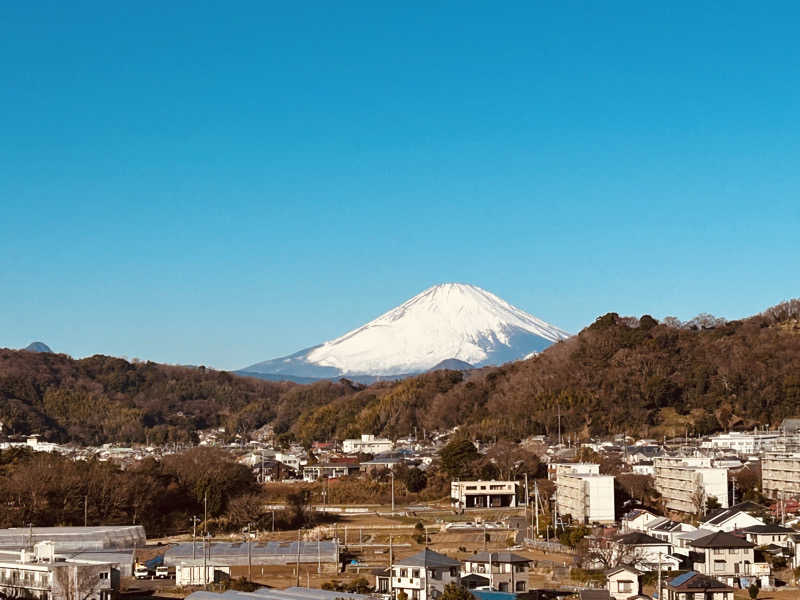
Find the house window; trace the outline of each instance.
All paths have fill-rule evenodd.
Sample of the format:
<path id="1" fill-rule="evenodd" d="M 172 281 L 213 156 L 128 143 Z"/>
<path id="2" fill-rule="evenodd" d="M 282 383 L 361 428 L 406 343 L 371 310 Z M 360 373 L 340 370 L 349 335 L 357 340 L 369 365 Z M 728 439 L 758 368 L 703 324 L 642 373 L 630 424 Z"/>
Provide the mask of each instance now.
<path id="1" fill-rule="evenodd" d="M 102 580 L 106 580 L 109 579 L 109 573 L 107 572 L 100 572 L 99 574 L 99 578 Z"/>
<path id="2" fill-rule="evenodd" d="M 407 577 L 407 569 L 400 569 L 400 577 Z"/>
<path id="3" fill-rule="evenodd" d="M 633 588 L 633 584 L 632 581 L 621 580 L 617 582 L 618 584 L 618 592 L 632 592 Z"/>
<path id="4" fill-rule="evenodd" d="M 714 561 L 714 570 L 717 571 L 724 571 L 726 568 L 726 562 L 722 560 L 718 560 Z"/>
<path id="5" fill-rule="evenodd" d="M 417 589 L 413 589 L 412 592 L 412 600 L 419 600 L 420 595 L 420 591 Z"/>
<path id="6" fill-rule="evenodd" d="M 411 573 L 411 577 L 415 578 L 419 578 L 419 569 L 412 569 Z"/>
<path id="7" fill-rule="evenodd" d="M 723 554 L 724 552 L 724 550 L 720 548 L 714 548 L 713 550 L 713 554 L 718 555 Z"/>
<path id="8" fill-rule="evenodd" d="M 525 592 L 526 590 L 526 583 L 523 581 L 517 581 L 515 585 L 515 591 L 520 592 Z"/>

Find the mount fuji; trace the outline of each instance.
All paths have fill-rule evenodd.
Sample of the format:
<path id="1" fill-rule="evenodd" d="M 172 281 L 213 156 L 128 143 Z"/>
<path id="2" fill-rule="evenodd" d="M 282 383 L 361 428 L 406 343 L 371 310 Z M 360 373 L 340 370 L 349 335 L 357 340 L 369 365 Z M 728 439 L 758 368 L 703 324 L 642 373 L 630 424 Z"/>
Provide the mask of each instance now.
<path id="1" fill-rule="evenodd" d="M 257 363 L 238 372 L 270 379 L 289 379 L 300 380 L 344 377 L 394 377 L 419 373 L 456 364 L 458 369 L 499 364 L 528 357 L 556 342 L 568 338 L 570 334 L 515 307 L 490 292 L 469 284 L 446 283 L 431 287 L 372 321 L 338 338 L 284 357 Z"/>

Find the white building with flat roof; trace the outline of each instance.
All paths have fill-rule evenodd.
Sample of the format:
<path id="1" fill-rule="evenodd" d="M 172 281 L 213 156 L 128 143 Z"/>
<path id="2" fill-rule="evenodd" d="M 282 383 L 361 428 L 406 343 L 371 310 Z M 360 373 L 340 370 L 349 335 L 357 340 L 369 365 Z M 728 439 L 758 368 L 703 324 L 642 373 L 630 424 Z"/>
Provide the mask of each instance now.
<path id="1" fill-rule="evenodd" d="M 774 447 L 781 437 L 781 433 L 776 431 L 757 431 L 753 432 L 732 432 L 722 433 L 712 436 L 707 440 L 701 443 L 701 448 L 720 450 L 730 450 L 740 454 L 748 455 L 755 454 Z"/>
<path id="2" fill-rule="evenodd" d="M 556 481 L 561 473 L 568 473 L 590 475 L 599 475 L 599 464 L 589 463 L 548 463 L 548 478 L 551 480 Z"/>
<path id="3" fill-rule="evenodd" d="M 689 513 L 704 513 L 705 503 L 709 497 L 715 497 L 722 508 L 728 508 L 728 469 L 711 467 L 711 459 L 704 457 L 655 457 L 654 462 L 654 488 L 662 495 L 666 509 Z"/>
<path id="4" fill-rule="evenodd" d="M 354 453 L 377 454 L 391 451 L 394 447 L 394 443 L 391 440 L 383 438 L 377 438 L 371 434 L 362 434 L 360 439 L 345 439 L 342 444 L 342 450 L 346 453 Z"/>
<path id="5" fill-rule="evenodd" d="M 761 465 L 762 473 L 762 489 L 764 494 L 773 499 L 800 498 L 800 453 L 768 453 L 762 457 Z"/>
<path id="6" fill-rule="evenodd" d="M 484 508 L 517 507 L 517 499 L 518 481 L 505 481 L 485 480 L 483 481 L 451 481 L 451 503 L 458 508 Z"/>
<path id="7" fill-rule="evenodd" d="M 614 476 L 561 473 L 556 482 L 556 495 L 559 515 L 569 515 L 575 520 L 581 523 L 614 523 L 615 517 Z"/>

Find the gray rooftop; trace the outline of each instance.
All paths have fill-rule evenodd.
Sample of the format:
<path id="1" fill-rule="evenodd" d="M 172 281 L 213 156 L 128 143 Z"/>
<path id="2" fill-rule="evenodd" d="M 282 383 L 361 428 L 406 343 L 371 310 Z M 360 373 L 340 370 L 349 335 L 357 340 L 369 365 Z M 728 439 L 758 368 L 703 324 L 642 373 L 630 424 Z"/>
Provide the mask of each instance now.
<path id="1" fill-rule="evenodd" d="M 252 560 L 258 564 L 281 564 L 296 560 L 298 553 L 298 543 L 301 562 L 316 561 L 318 556 L 324 561 L 328 562 L 336 560 L 338 553 L 338 543 L 333 541 L 307 542 L 271 542 L 251 543 Z M 210 560 L 222 563 L 227 562 L 234 564 L 242 560 L 246 561 L 248 554 L 248 544 L 244 542 L 235 543 L 223 542 L 210 543 Z M 165 564 L 173 565 L 191 560 L 193 555 L 193 547 L 192 542 L 175 544 L 167 550 L 164 558 Z M 203 543 L 198 541 L 194 553 L 195 557 L 203 557 Z"/>
<path id="2" fill-rule="evenodd" d="M 394 561 L 393 566 L 439 568 L 460 567 L 461 562 L 444 554 L 440 554 L 427 548 L 419 552 L 406 558 Z"/>
<path id="3" fill-rule="evenodd" d="M 340 598 L 347 600 L 367 600 L 371 596 L 345 592 L 340 592 L 300 587 L 291 587 L 283 590 L 268 588 L 261 588 L 252 592 L 241 592 L 230 590 L 223 593 L 217 593 L 202 591 L 192 593 L 186 598 L 193 600 L 336 600 Z"/>
<path id="4" fill-rule="evenodd" d="M 62 527 L 44 527 L 0 529 L 0 548 L 13 549 L 17 550 L 42 541 L 50 541 L 54 543 L 57 552 L 78 551 L 97 551 L 113 549 L 125 549 L 144 546 L 146 542 L 145 531 L 141 525 L 131 526 Z"/>

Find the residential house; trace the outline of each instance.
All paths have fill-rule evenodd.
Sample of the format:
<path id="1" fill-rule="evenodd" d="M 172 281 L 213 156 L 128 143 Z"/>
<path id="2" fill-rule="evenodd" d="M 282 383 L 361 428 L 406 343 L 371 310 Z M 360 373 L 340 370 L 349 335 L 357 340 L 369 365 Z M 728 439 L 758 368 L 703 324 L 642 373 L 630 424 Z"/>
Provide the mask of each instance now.
<path id="1" fill-rule="evenodd" d="M 488 579 L 488 584 L 492 589 L 502 592 L 524 593 L 528 591 L 528 576 L 531 559 L 509 552 L 487 552 L 483 551 L 464 560 L 461 569 L 462 580 L 467 576 L 474 574 Z"/>
<path id="2" fill-rule="evenodd" d="M 459 561 L 426 548 L 419 552 L 406 558 L 395 561 L 392 566 L 391 592 L 395 600 L 399 592 L 403 591 L 410 600 L 430 600 L 439 598 L 442 594 L 446 585 L 450 583 L 459 583 L 460 576 L 459 572 L 461 565 Z"/>
<path id="3" fill-rule="evenodd" d="M 638 531 L 636 531 L 614 537 L 614 541 L 617 546 L 617 556 L 627 563 L 631 563 L 640 570 L 645 571 L 656 570 L 660 562 L 662 571 L 677 570 L 680 565 L 680 559 L 671 556 L 672 547 L 669 543 Z"/>
<path id="4" fill-rule="evenodd" d="M 358 462 L 347 462 L 342 461 L 338 462 L 319 463 L 312 465 L 307 465 L 303 467 L 303 479 L 306 481 L 315 481 L 320 479 L 345 477 L 359 472 L 360 466 Z"/>
<path id="5" fill-rule="evenodd" d="M 733 506 L 728 509 L 718 509 L 709 513 L 704 521 L 700 524 L 700 528 L 715 531 L 724 531 L 729 532 L 757 525 L 765 525 L 764 521 L 755 515 L 760 514 L 766 511 L 765 507 L 759 505 L 752 502 L 743 502 Z"/>
<path id="6" fill-rule="evenodd" d="M 765 525 L 756 525 L 737 530 L 737 533 L 745 535 L 746 539 L 757 546 L 765 546 L 774 545 L 782 547 L 788 547 L 789 543 L 789 536 L 794 533 L 793 529 L 787 528 L 777 524 L 767 524 Z"/>
<path id="7" fill-rule="evenodd" d="M 738 579 L 744 577 L 761 577 L 770 575 L 770 569 L 768 563 L 755 563 L 754 545 L 745 539 L 727 532 L 720 531 L 707 536 L 690 542 L 691 552 L 690 557 L 694 571 L 717 578 L 724 582 L 732 585 Z"/>
<path id="8" fill-rule="evenodd" d="M 372 460 L 366 461 L 360 463 L 360 472 L 370 474 L 374 472 L 386 470 L 393 470 L 396 466 L 405 462 L 402 458 L 391 457 L 389 458 L 376 458 Z"/>
<path id="9" fill-rule="evenodd" d="M 621 521 L 621 528 L 623 532 L 638 531 L 645 531 L 647 525 L 652 521 L 664 518 L 644 509 L 633 509 L 624 515 Z"/>
<path id="10" fill-rule="evenodd" d="M 675 534 L 673 537 L 673 555 L 689 558 L 692 550 L 690 544 L 694 541 L 710 535 L 714 533 L 714 531 L 706 529 L 696 529 L 694 530 Z"/>
<path id="11" fill-rule="evenodd" d="M 666 582 L 665 589 L 664 600 L 734 600 L 734 591 L 732 587 L 710 576 L 693 571 L 689 571 Z"/>
<path id="12" fill-rule="evenodd" d="M 641 591 L 641 582 L 642 572 L 635 568 L 624 565 L 606 572 L 606 589 L 613 600 L 627 600 L 632 597 L 639 595 Z"/>

